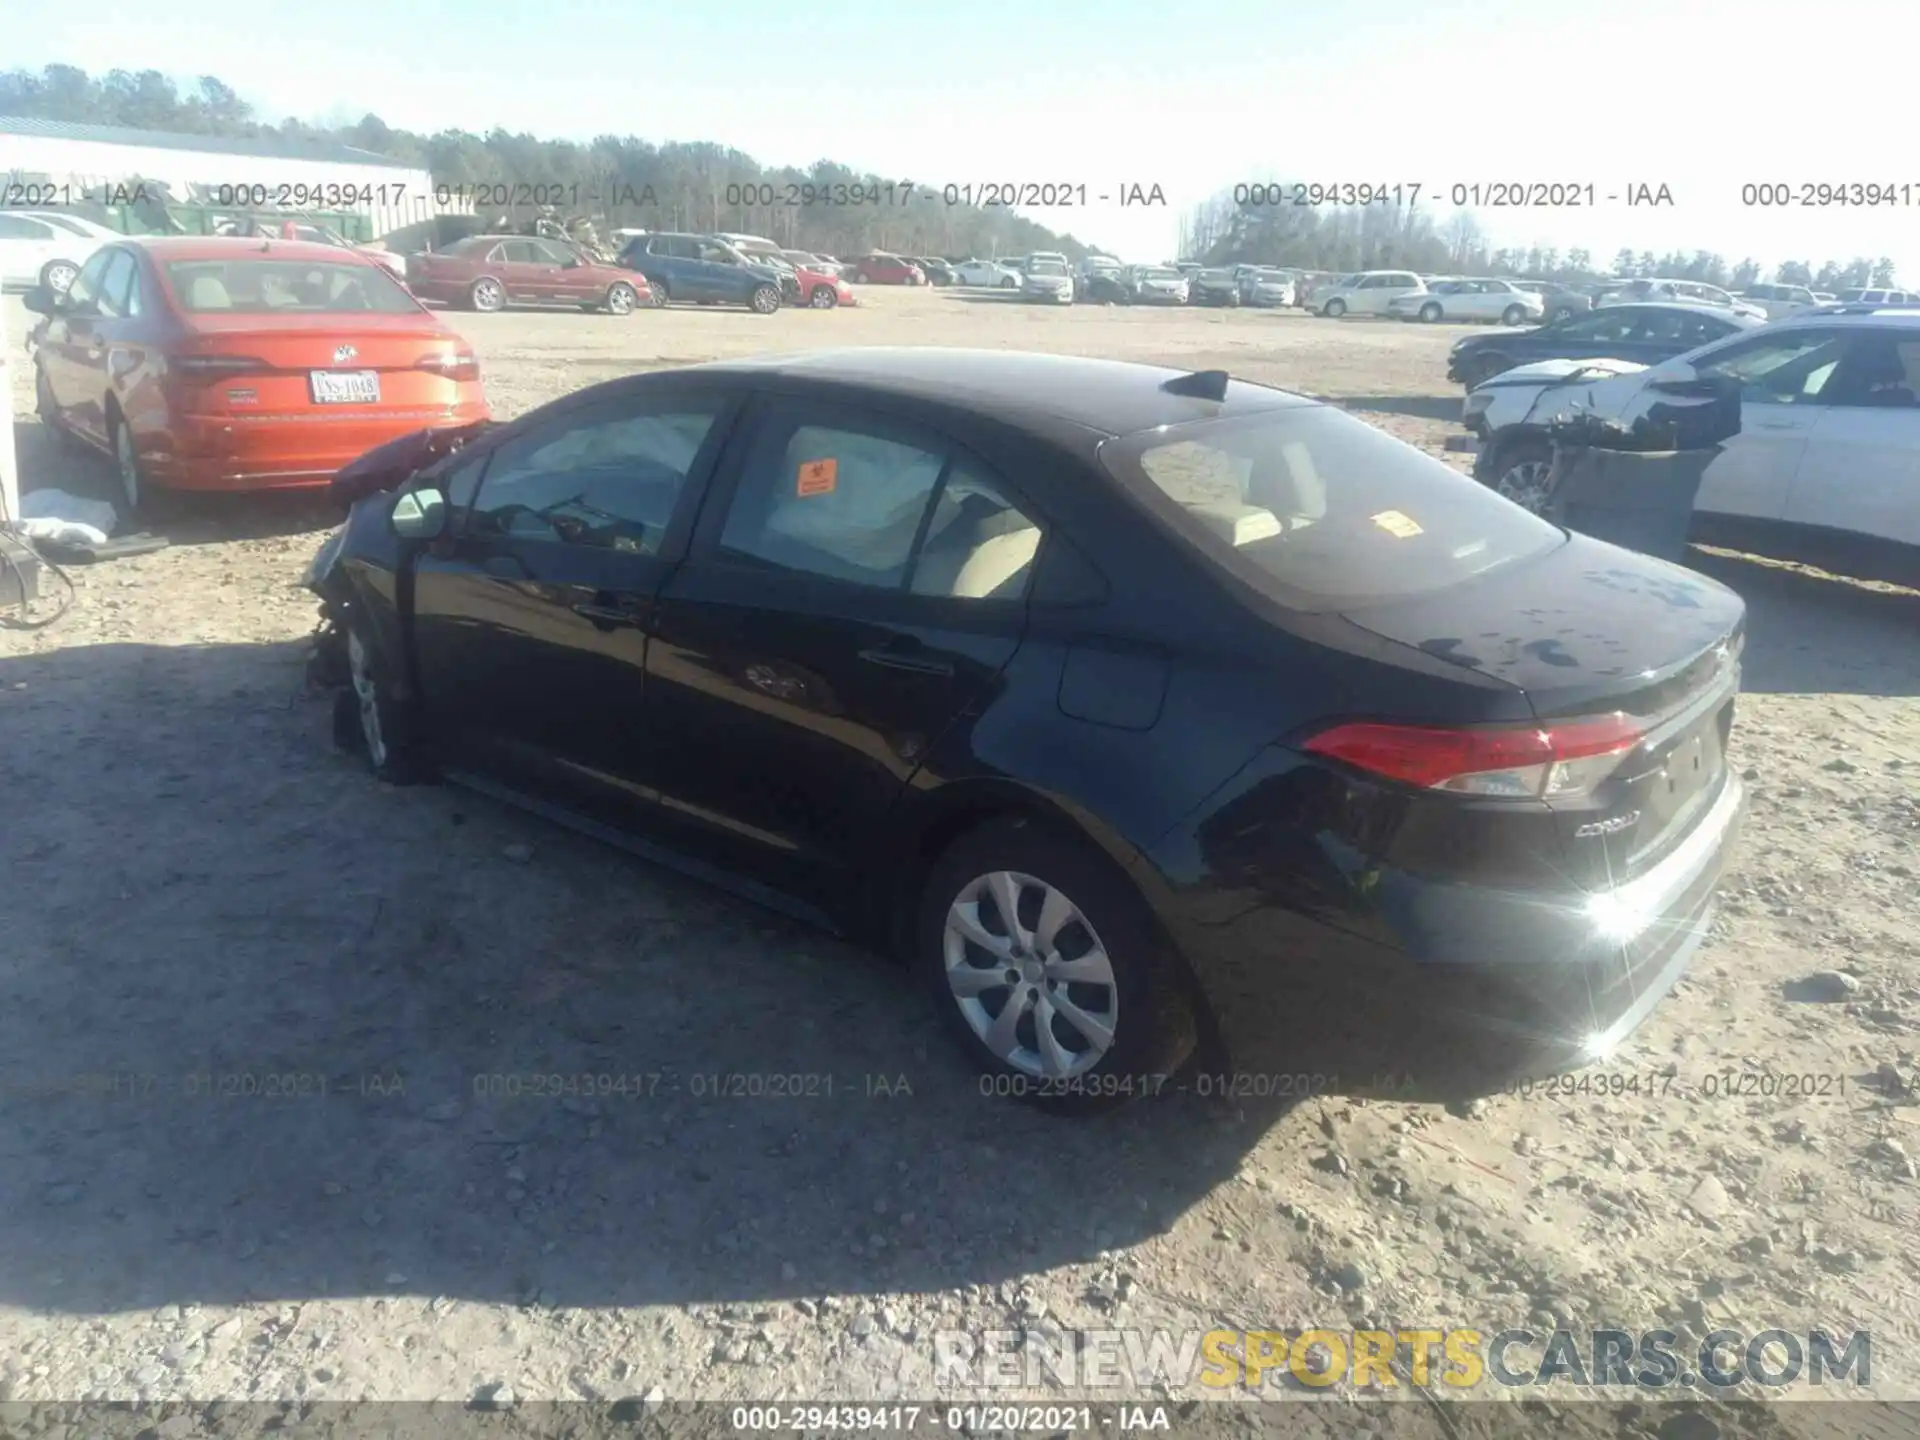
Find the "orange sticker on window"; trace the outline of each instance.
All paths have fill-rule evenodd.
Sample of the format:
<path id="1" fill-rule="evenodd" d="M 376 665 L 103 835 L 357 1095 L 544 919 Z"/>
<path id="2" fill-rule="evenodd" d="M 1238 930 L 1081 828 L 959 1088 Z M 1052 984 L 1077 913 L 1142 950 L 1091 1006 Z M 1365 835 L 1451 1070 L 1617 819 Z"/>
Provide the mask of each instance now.
<path id="1" fill-rule="evenodd" d="M 1424 533 L 1424 527 L 1407 515 L 1397 510 L 1385 510 L 1370 517 L 1377 526 L 1398 538 L 1410 538 Z"/>
<path id="2" fill-rule="evenodd" d="M 815 496 L 831 493 L 835 490 L 837 481 L 837 460 L 831 458 L 804 462 L 799 466 L 795 493 L 801 497 Z"/>

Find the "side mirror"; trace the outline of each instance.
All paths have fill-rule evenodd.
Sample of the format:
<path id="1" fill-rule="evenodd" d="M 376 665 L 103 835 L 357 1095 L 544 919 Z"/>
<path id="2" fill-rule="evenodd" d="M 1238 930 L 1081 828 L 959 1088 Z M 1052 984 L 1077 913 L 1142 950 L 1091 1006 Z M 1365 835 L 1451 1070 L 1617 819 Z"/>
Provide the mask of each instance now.
<path id="1" fill-rule="evenodd" d="M 50 316 L 56 313 L 60 307 L 60 301 L 57 295 L 43 286 L 35 286 L 23 295 L 22 304 L 28 311 L 45 316 Z"/>
<path id="2" fill-rule="evenodd" d="M 444 492 L 432 486 L 424 486 L 401 494 L 391 512 L 391 523 L 396 534 L 405 539 L 426 540 L 435 538 L 444 532 L 449 517 Z"/>

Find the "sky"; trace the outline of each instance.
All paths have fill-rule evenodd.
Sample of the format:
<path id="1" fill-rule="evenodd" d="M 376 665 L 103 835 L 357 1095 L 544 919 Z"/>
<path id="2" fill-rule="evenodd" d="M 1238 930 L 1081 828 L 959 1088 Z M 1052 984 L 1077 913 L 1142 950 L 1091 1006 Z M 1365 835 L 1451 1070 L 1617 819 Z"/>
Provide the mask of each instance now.
<path id="1" fill-rule="evenodd" d="M 922 183 L 1051 182 L 1087 187 L 1087 206 L 1025 212 L 1132 262 L 1172 258 L 1182 212 L 1229 187 L 1273 178 L 1415 186 L 1444 220 L 1454 187 L 1543 182 L 1594 190 L 1592 207 L 1480 209 L 1480 228 L 1496 245 L 1584 247 L 1603 265 L 1618 251 L 1716 250 L 1731 262 L 1892 256 L 1903 281 L 1920 284 L 1920 175 L 1907 106 L 1918 17 L 1887 0 L 1828 0 L 1815 10 L 1758 0 L 1611 0 L 1606 4 L 1381 0 L 1369 7 L 1215 0 L 1199 10 L 1137 0 L 920 5 L 861 0 L 638 6 L 589 0 L 411 0 L 339 23 L 326 5 L 188 6 L 184 0 L 94 0 L 83 6 L 20 6 L 6 24 L 6 66 L 69 62 L 97 74 L 115 68 L 222 77 L 268 119 L 342 120 L 371 111 L 396 128 L 520 131 L 581 141 L 603 133 L 724 142 L 773 165 L 828 160 Z M 1905 203 L 1875 207 L 1743 205 L 1743 184 L 1878 183 Z M 1635 186 L 1668 187 L 1671 206 L 1628 207 L 1623 197 Z M 1119 206 L 1123 187 L 1161 188 L 1165 206 Z"/>

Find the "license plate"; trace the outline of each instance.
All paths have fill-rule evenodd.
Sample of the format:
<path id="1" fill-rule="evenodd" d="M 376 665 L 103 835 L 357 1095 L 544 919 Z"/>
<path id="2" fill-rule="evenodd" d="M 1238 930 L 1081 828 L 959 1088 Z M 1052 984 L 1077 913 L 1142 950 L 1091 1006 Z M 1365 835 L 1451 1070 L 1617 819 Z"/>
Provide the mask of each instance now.
<path id="1" fill-rule="evenodd" d="M 339 403 L 378 403 L 380 399 L 379 376 L 377 371 L 313 371 L 309 373 L 313 401 L 320 404 Z"/>

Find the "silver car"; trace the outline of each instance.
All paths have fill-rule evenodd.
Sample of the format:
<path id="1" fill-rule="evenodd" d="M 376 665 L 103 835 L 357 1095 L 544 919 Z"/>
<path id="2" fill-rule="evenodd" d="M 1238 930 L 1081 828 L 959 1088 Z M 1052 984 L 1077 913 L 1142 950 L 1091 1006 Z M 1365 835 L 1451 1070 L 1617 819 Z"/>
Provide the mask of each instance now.
<path id="1" fill-rule="evenodd" d="M 1545 309 L 1544 297 L 1520 289 L 1510 281 L 1498 278 L 1461 277 L 1434 280 L 1424 291 L 1395 296 L 1387 305 L 1387 313 L 1396 318 L 1433 323 L 1444 321 L 1496 321 L 1510 327 L 1541 320 Z"/>
<path id="2" fill-rule="evenodd" d="M 1126 284 L 1134 303 L 1185 304 L 1189 297 L 1189 281 L 1173 266 L 1136 266 L 1126 272 Z"/>
<path id="3" fill-rule="evenodd" d="M 1022 277 L 1021 287 L 1024 297 L 1029 300 L 1071 305 L 1074 301 L 1074 282 L 1068 267 L 1063 260 L 1048 258 L 1031 259 Z"/>
<path id="4" fill-rule="evenodd" d="M 1241 302 L 1250 306 L 1273 307 L 1291 307 L 1296 303 L 1297 285 L 1295 276 L 1288 270 L 1256 268 L 1242 276 L 1240 283 Z"/>

